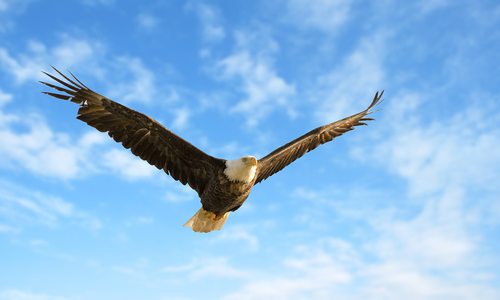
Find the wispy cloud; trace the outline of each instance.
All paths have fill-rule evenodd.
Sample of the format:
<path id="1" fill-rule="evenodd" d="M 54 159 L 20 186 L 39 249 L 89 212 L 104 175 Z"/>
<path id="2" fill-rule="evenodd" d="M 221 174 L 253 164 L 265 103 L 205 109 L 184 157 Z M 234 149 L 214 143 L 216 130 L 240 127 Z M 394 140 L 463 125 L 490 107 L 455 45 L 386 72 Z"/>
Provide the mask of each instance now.
<path id="1" fill-rule="evenodd" d="M 137 16 L 136 20 L 140 27 L 146 30 L 151 30 L 157 28 L 160 22 L 159 19 L 151 14 L 143 13 L 142 13 Z"/>
<path id="2" fill-rule="evenodd" d="M 153 176 L 156 169 L 146 162 L 141 160 L 125 149 L 108 149 L 112 141 L 106 135 L 91 129 L 76 139 L 72 139 L 65 133 L 53 130 L 43 118 L 36 114 L 30 114 L 28 118 L 24 115 L 5 113 L 3 106 L 0 106 L 0 138 L 5 142 L 0 144 L 0 150 L 2 167 L 14 170 L 21 167 L 33 174 L 67 180 L 85 177 L 87 175 L 102 172 L 114 172 L 128 180 L 136 180 Z M 0 93 L 0 104 L 5 106 L 11 98 L 10 94 Z"/>
<path id="3" fill-rule="evenodd" d="M 0 107 L 0 120 L 4 120 L 0 125 L 0 137 L 4 142 L 0 144 L 1 161 L 4 167 L 13 168 L 19 166 L 35 174 L 66 179 L 74 178 L 79 175 L 84 171 L 92 168 L 87 156 L 93 147 L 103 142 L 104 137 L 93 132 L 87 133 L 81 136 L 79 140 L 73 142 L 66 134 L 52 130 L 45 120 L 40 116 L 29 112 L 28 116 L 9 113 L 5 113 L 3 107 Z M 2 94 L 1 100 L 4 104 L 11 98 Z"/>
<path id="4" fill-rule="evenodd" d="M 0 108 L 6 104 L 11 101 L 13 96 L 11 94 L 4 92 L 1 89 L 0 91 Z"/>
<path id="5" fill-rule="evenodd" d="M 197 195 L 196 194 L 189 186 L 180 184 L 179 182 L 173 182 L 173 180 L 168 180 L 173 184 L 170 184 L 170 189 L 166 192 L 164 196 L 164 200 L 170 203 L 184 203 L 196 200 Z"/>
<path id="6" fill-rule="evenodd" d="M 156 220 L 152 217 L 142 216 L 138 217 L 137 217 L 130 223 L 140 225 L 149 225 L 154 223 L 155 221 Z"/>
<path id="7" fill-rule="evenodd" d="M 231 266 L 226 258 L 211 258 L 200 261 L 196 267 L 191 270 L 190 275 L 193 279 L 197 279 L 197 280 L 209 278 L 239 278 L 248 277 L 248 273 L 238 268 Z"/>
<path id="8" fill-rule="evenodd" d="M 0 0 L 0 33 L 12 30 L 16 25 L 12 17 L 24 11 L 26 8 L 32 1 L 28 0 Z"/>
<path id="9" fill-rule="evenodd" d="M 0 299 L 3 300 L 65 300 L 70 298 L 59 297 L 59 296 L 50 295 L 43 293 L 35 293 L 31 291 L 27 291 L 15 289 L 8 289 L 0 291 Z"/>
<path id="10" fill-rule="evenodd" d="M 9 0 L 0 0 L 0 13 L 6 12 L 9 8 L 10 10 L 13 1 Z"/>
<path id="11" fill-rule="evenodd" d="M 127 150 L 112 149 L 103 155 L 103 163 L 105 167 L 120 175 L 129 180 L 135 180 L 143 178 L 147 178 L 152 177 L 156 169 L 148 164 L 148 163 L 135 156 Z"/>
<path id="12" fill-rule="evenodd" d="M 207 4 L 200 1 L 189 1 L 186 6 L 187 11 L 194 11 L 197 15 L 200 21 L 202 27 L 202 31 L 203 37 L 206 41 L 211 42 L 216 42 L 222 40 L 225 36 L 225 31 L 221 23 L 221 17 L 218 11 L 213 7 Z"/>
<path id="13" fill-rule="evenodd" d="M 287 0 L 285 17 L 291 23 L 300 28 L 315 29 L 331 34 L 336 32 L 340 26 L 344 24 L 349 18 L 352 2 L 351 0 L 325 0 L 315 1 L 314 4 L 306 0 Z"/>
<path id="14" fill-rule="evenodd" d="M 15 233 L 19 232 L 19 229 L 8 225 L 0 224 L 0 234 L 6 234 Z"/>
<path id="15" fill-rule="evenodd" d="M 419 1 L 419 5 L 420 11 L 424 13 L 428 13 L 436 10 L 444 8 L 450 4 L 450 1 L 448 0 L 432 0 L 430 1 Z"/>
<path id="16" fill-rule="evenodd" d="M 28 41 L 26 51 L 13 54 L 6 48 L 0 48 L 0 65 L 4 66 L 3 70 L 12 75 L 18 84 L 22 84 L 32 80 L 47 80 L 47 78 L 41 71 L 46 70 L 50 64 L 63 71 L 70 69 L 78 75 L 85 73 L 92 74 L 94 78 L 102 80 L 107 89 L 105 95 L 118 101 L 127 103 L 134 102 L 150 103 L 155 99 L 175 100 L 176 94 L 173 87 L 169 85 L 162 87 L 166 95 L 161 96 L 157 87 L 156 76 L 154 72 L 146 66 L 142 59 L 136 57 L 123 55 L 110 55 L 104 44 L 97 40 L 79 38 L 62 35 L 60 43 L 52 47 L 36 40 Z"/>
<path id="17" fill-rule="evenodd" d="M 73 204 L 62 199 L 56 196 L 49 195 L 35 191 L 29 190 L 21 186 L 5 181 L 0 181 L 0 188 L 2 192 L 0 196 L 0 215 L 11 222 L 12 226 L 23 226 L 33 223 L 51 227 L 58 227 L 61 220 L 73 220 L 81 226 L 92 231 L 98 230 L 103 226 L 99 219 L 84 211 L 77 209 Z"/>
<path id="18" fill-rule="evenodd" d="M 323 237 L 321 240 L 298 246 L 293 253 L 284 257 L 281 262 L 281 271 L 260 276 L 252 276 L 245 282 L 241 288 L 230 292 L 223 298 L 227 300 L 260 299 L 266 298 L 281 299 L 329 299 L 333 298 L 351 299 L 472 299 L 479 295 L 484 299 L 495 299 L 500 294 L 500 290 L 489 282 L 488 278 L 474 278 L 475 271 L 470 271 L 466 268 L 452 267 L 440 263 L 428 269 L 418 265 L 422 260 L 413 258 L 407 253 L 393 258 L 389 256 L 372 260 L 372 254 L 365 253 L 366 245 L 356 246 L 347 241 L 341 239 Z M 418 244 L 417 237 L 413 243 Z"/>
<path id="19" fill-rule="evenodd" d="M 104 78 L 107 82 L 107 86 L 108 90 L 105 94 L 111 99 L 115 99 L 120 102 L 131 103 L 131 102 L 150 103 L 157 97 L 159 97 L 158 92 L 155 73 L 147 67 L 145 65 L 141 59 L 135 57 L 123 56 L 119 56 L 114 59 L 108 69 Z"/>
<path id="20" fill-rule="evenodd" d="M 169 274 L 187 273 L 190 280 L 205 280 L 209 278 L 246 278 L 250 276 L 250 273 L 241 270 L 235 267 L 230 265 L 228 259 L 223 257 L 208 257 L 201 259 L 196 259 L 184 265 L 178 265 L 166 266 L 162 268 L 162 272 Z"/>
<path id="21" fill-rule="evenodd" d="M 311 94 L 312 101 L 317 103 L 316 116 L 323 122 L 331 122 L 351 114 L 359 111 L 367 106 L 376 90 L 383 89 L 382 84 L 385 74 L 383 63 L 385 55 L 384 48 L 385 33 L 380 32 L 369 37 L 362 39 L 356 49 L 345 57 L 340 65 L 330 72 L 319 76 Z"/>
<path id="22" fill-rule="evenodd" d="M 112 268 L 116 272 L 135 277 L 144 277 L 150 270 L 150 260 L 144 257 L 140 257 L 142 258 L 137 259 L 129 264 L 130 265 L 120 266 L 116 266 Z"/>
<path id="23" fill-rule="evenodd" d="M 495 104 L 481 99 L 482 106 L 472 104 L 456 113 L 432 120 L 422 120 L 419 113 L 423 104 L 423 96 L 414 93 L 406 92 L 396 97 L 402 101 L 387 103 L 381 120 L 399 125 L 387 128 L 386 132 L 373 134 L 372 141 L 359 150 L 354 151 L 355 158 L 365 163 L 378 164 L 406 182 L 408 189 L 395 196 L 395 191 L 381 191 L 368 188 L 361 198 L 359 191 L 363 187 L 355 187 L 356 191 L 338 190 L 326 187 L 324 191 L 299 189 L 293 195 L 308 201 L 314 220 L 332 225 L 330 218 L 333 213 L 342 224 L 351 224 L 356 232 L 364 232 L 369 238 L 342 240 L 342 244 L 347 245 L 347 260 L 339 263 L 337 259 L 343 255 L 327 255 L 340 264 L 337 268 L 344 269 L 352 280 L 328 287 L 313 286 L 310 290 L 305 288 L 290 296 L 287 289 L 275 289 L 276 297 L 301 299 L 301 293 L 334 295 L 347 299 L 370 298 L 381 299 L 471 299 L 477 297 L 493 300 L 500 295 L 500 291 L 491 278 L 495 278 L 494 268 L 491 264 L 494 254 L 484 249 L 489 237 L 483 230 L 484 226 L 499 226 L 498 222 L 492 224 L 491 220 L 498 219 L 497 198 L 498 189 L 495 183 L 500 179 L 500 173 L 489 166 L 500 164 L 499 154 L 486 149 L 496 149 L 500 144 L 500 133 L 493 124 L 498 123 L 498 116 L 490 114 Z M 269 280 L 248 283 L 240 293 L 232 295 L 234 299 L 249 299 L 267 296 Z M 293 282 L 290 276 L 278 276 L 275 281 Z M 299 276 L 306 282 L 311 279 L 305 271 Z M 253 297 L 250 290 L 263 291 Z M 366 200 L 360 203 L 360 199 L 379 199 L 375 202 Z M 350 295 L 341 294 L 349 289 Z M 307 262 L 303 266 L 313 266 Z"/>
<path id="24" fill-rule="evenodd" d="M 226 243 L 228 242 L 232 242 L 236 243 L 240 245 L 244 245 L 244 248 L 251 251 L 257 251 L 259 248 L 259 238 L 250 230 L 241 226 L 237 226 L 233 227 L 227 228 L 215 237 L 213 241 L 217 243 L 218 242 L 222 242 Z"/>
<path id="25" fill-rule="evenodd" d="M 247 126 L 252 127 L 256 126 L 260 120 L 267 116 L 274 110 L 278 108 L 285 109 L 289 116 L 294 117 L 296 113 L 293 109 L 290 100 L 295 94 L 295 86 L 287 81 L 282 77 L 278 75 L 276 70 L 273 65 L 270 53 L 275 52 L 273 40 L 266 46 L 272 48 L 268 50 L 264 49 L 254 54 L 249 45 L 251 40 L 259 39 L 257 36 L 243 32 L 237 32 L 236 37 L 238 46 L 236 51 L 217 62 L 216 67 L 218 74 L 223 80 L 236 81 L 241 87 L 240 91 L 243 95 L 243 99 L 237 102 L 231 109 L 232 112 L 240 113 L 245 116 Z"/>
<path id="26" fill-rule="evenodd" d="M 171 126 L 175 129 L 177 129 L 182 130 L 186 128 L 189 123 L 190 118 L 192 113 L 191 109 L 187 107 L 181 107 L 179 108 L 174 110 L 175 117 L 173 121 Z"/>
<path id="27" fill-rule="evenodd" d="M 43 117 L 35 113 L 17 114 L 6 112 L 12 98 L 11 94 L 0 91 L 0 132 L 0 136 L 4 142 L 0 144 L 0 150 L 2 166 L 13 169 L 19 166 L 34 174 L 65 179 L 74 179 L 83 175 L 108 169 L 121 173 L 126 179 L 136 179 L 152 176 L 154 168 L 124 151 L 101 149 L 112 142 L 108 137 L 91 129 L 86 133 L 75 139 L 63 132 L 53 129 Z M 26 52 L 11 56 L 6 49 L 0 49 L 0 62 L 9 67 L 3 70 L 11 73 L 19 84 L 30 80 L 39 79 L 40 72 L 49 61 L 63 65 L 81 64 L 84 71 L 97 65 L 95 75 L 99 78 L 110 76 L 108 96 L 124 102 L 150 102 L 158 93 L 153 72 L 146 67 L 140 59 L 122 56 L 114 59 L 109 63 L 104 62 L 107 55 L 99 43 L 64 37 L 60 45 L 50 48 L 39 42 L 30 42 Z M 176 113 L 174 124 L 177 128 L 186 126 L 190 114 L 189 110 L 180 108 Z M 95 152 L 98 147 L 101 151 Z M 118 67 L 123 65 L 127 68 Z"/>
<path id="28" fill-rule="evenodd" d="M 79 66 L 94 67 L 98 68 L 91 62 L 95 62 L 95 58 L 101 56 L 104 50 L 103 46 L 98 42 L 64 36 L 60 44 L 53 47 L 49 47 L 39 41 L 33 40 L 28 42 L 26 51 L 20 53 L 12 54 L 5 48 L 0 48 L 0 64 L 4 67 L 4 71 L 13 75 L 15 80 L 19 83 L 23 83 L 29 80 L 36 80 L 45 79 L 41 71 L 46 69 L 50 63 L 64 70 L 70 66 L 74 67 Z"/>
<path id="29" fill-rule="evenodd" d="M 82 3 L 86 5 L 94 6 L 99 5 L 110 5 L 114 3 L 116 1 L 114 0 L 81 0 Z"/>
<path id="30" fill-rule="evenodd" d="M 341 294 L 342 286 L 351 282 L 352 276 L 350 272 L 344 265 L 341 258 L 345 256 L 342 252 L 350 250 L 341 242 L 331 242 L 328 246 L 324 246 L 320 248 L 305 246 L 298 250 L 297 256 L 289 256 L 284 258 L 281 262 L 281 272 L 275 275 L 265 274 L 253 277 L 244 284 L 241 289 L 232 291 L 222 299 L 228 300 L 265 299 L 265 298 L 280 299 L 324 299 L 339 298 L 339 296 L 348 296 Z"/>
<path id="31" fill-rule="evenodd" d="M 441 119 L 430 122 L 418 118 L 423 99 L 422 95 L 405 92 L 406 95 L 395 95 L 395 99 L 400 99 L 386 106 L 390 117 L 387 121 L 397 124 L 374 148 L 372 153 L 374 161 L 381 163 L 383 157 L 383 166 L 398 175 L 408 180 L 411 193 L 415 195 L 424 195 L 449 188 L 463 188 L 478 187 L 484 189 L 495 188 L 500 175 L 491 165 L 500 164 L 500 155 L 497 151 L 488 151 L 500 146 L 500 130 L 493 125 L 500 121 L 499 116 L 491 113 L 495 108 L 492 103 L 482 99 L 483 105 L 470 105 L 454 115 L 445 116 Z"/>

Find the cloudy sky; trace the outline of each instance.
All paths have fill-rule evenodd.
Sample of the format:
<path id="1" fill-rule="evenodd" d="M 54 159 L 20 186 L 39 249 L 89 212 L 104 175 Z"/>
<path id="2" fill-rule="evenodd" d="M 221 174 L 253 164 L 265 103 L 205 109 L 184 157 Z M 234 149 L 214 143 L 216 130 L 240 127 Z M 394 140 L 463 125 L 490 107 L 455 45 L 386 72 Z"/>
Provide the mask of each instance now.
<path id="1" fill-rule="evenodd" d="M 500 299 L 500 94 L 500 6 L 497 1 L 434 0 L 408 1 L 304 0 L 248 1 L 146 1 L 88 0 L 73 1 L 0 0 L 0 300 L 169 299 Z M 385 89 L 385 99 L 375 116 L 377 120 L 321 147 L 258 186 L 242 208 L 230 216 L 222 231 L 199 235 L 181 226 L 201 207 L 196 193 L 136 158 L 112 140 L 75 119 L 76 106 L 42 95 L 42 70 L 49 70 L 51 65 L 77 74 L 84 83 L 102 94 L 149 115 L 212 155 L 229 159 L 251 154 L 259 157 L 313 128 L 365 109 L 376 91 Z"/>

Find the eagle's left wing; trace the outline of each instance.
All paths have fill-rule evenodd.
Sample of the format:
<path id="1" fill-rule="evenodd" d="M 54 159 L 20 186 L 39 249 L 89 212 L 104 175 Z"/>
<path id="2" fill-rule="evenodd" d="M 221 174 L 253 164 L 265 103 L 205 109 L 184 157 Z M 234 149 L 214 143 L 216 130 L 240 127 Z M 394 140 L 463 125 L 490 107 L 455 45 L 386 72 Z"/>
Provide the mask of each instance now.
<path id="1" fill-rule="evenodd" d="M 354 126 L 365 125 L 364 121 L 374 120 L 370 118 L 366 118 L 366 115 L 370 114 L 372 108 L 380 102 L 383 92 L 376 92 L 373 100 L 367 109 L 361 112 L 332 123 L 317 128 L 282 146 L 258 161 L 257 178 L 255 183 L 258 183 L 278 172 L 297 159 L 301 157 L 306 153 L 314 149 L 320 145 L 328 142 L 348 131 L 354 129 Z"/>
<path id="2" fill-rule="evenodd" d="M 71 101 L 79 105 L 77 118 L 100 131 L 105 132 L 117 142 L 121 143 L 125 148 L 130 149 L 133 154 L 146 161 L 151 165 L 161 169 L 183 184 L 187 184 L 201 195 L 209 181 L 221 169 L 225 168 L 225 161 L 207 154 L 179 136 L 175 134 L 150 117 L 118 103 L 91 90 L 73 76 L 73 80 L 54 68 L 63 79 L 59 78 L 44 72 L 48 76 L 60 84 L 61 86 L 45 82 L 42 83 L 63 93 L 43 92 L 59 99 Z"/>

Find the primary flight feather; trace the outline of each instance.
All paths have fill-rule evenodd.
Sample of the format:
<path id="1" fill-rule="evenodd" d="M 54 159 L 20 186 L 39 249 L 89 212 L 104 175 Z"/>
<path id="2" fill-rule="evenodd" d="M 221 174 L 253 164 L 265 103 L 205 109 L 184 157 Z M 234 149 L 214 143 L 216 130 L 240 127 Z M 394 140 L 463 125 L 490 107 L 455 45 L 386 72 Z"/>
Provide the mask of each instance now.
<path id="1" fill-rule="evenodd" d="M 371 109 L 380 102 L 383 92 L 377 92 L 371 103 L 365 110 L 343 119 L 317 128 L 280 147 L 259 160 L 252 156 L 247 156 L 234 160 L 227 160 L 214 157 L 207 154 L 172 132 L 153 119 L 143 114 L 111 100 L 93 91 L 86 86 L 71 73 L 72 79 L 53 68 L 62 78 L 43 72 L 60 85 L 44 82 L 40 82 L 62 93 L 44 92 L 46 94 L 62 100 L 68 100 L 79 105 L 77 118 L 100 131 L 105 132 L 135 155 L 168 174 L 174 179 L 188 185 L 197 192 L 203 205 L 185 225 L 197 232 L 208 232 L 221 229 L 225 223 L 230 212 L 237 210 L 248 197 L 253 186 L 278 172 L 297 159 L 318 146 L 328 142 L 359 125 L 366 125 L 365 121 L 374 120 L 365 116 L 371 113 Z"/>

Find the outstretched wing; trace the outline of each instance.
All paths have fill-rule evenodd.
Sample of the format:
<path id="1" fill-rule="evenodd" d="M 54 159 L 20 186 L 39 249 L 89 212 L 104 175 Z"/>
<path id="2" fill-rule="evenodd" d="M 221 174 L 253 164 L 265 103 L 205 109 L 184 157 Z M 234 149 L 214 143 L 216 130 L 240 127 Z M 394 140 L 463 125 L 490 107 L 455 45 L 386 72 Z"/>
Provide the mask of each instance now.
<path id="1" fill-rule="evenodd" d="M 297 159 L 301 157 L 306 153 L 314 149 L 320 145 L 328 142 L 348 131 L 353 130 L 354 126 L 365 125 L 364 121 L 374 120 L 371 118 L 367 118 L 366 115 L 370 114 L 373 107 L 379 103 L 384 91 L 380 92 L 382 93 L 377 92 L 368 108 L 361 112 L 338 121 L 316 128 L 294 140 L 280 147 L 258 161 L 258 166 L 256 184 L 278 172 Z"/>
<path id="2" fill-rule="evenodd" d="M 223 160 L 210 156 L 167 129 L 153 119 L 145 115 L 113 101 L 93 91 L 87 87 L 72 74 L 73 80 L 54 68 L 54 70 L 63 78 L 58 78 L 50 74 L 43 72 L 48 76 L 60 84 L 60 86 L 45 82 L 42 83 L 63 93 L 44 92 L 44 93 L 62 100 L 68 100 L 79 104 L 79 108 L 77 118 L 100 131 L 105 132 L 117 142 L 121 143 L 126 148 L 131 150 L 133 154 L 171 175 L 174 179 L 180 181 L 183 185 L 187 184 L 201 195 L 208 181 L 216 171 L 225 166 Z"/>

